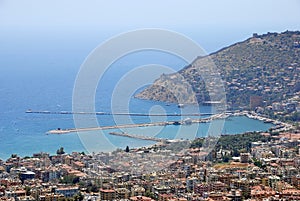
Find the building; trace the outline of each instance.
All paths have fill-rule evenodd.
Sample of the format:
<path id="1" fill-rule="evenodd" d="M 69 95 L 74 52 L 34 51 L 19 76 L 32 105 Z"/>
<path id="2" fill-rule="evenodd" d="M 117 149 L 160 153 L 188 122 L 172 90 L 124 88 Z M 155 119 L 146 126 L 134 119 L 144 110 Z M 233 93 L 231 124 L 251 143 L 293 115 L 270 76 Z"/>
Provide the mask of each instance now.
<path id="1" fill-rule="evenodd" d="M 19 175 L 21 181 L 24 182 L 26 180 L 34 179 L 35 177 L 35 173 L 31 171 L 24 171 L 26 172 L 21 172 Z"/>
<path id="2" fill-rule="evenodd" d="M 248 163 L 250 159 L 250 153 L 241 153 L 240 156 L 241 163 Z"/>
<path id="3" fill-rule="evenodd" d="M 202 197 L 205 192 L 209 192 L 210 188 L 208 184 L 206 183 L 202 183 L 200 184 L 196 184 L 194 187 L 194 193 L 196 194 L 200 194 Z"/>
<path id="4" fill-rule="evenodd" d="M 194 191 L 194 187 L 195 185 L 198 181 L 198 179 L 194 177 L 190 178 L 189 177 L 186 181 L 186 187 L 188 191 Z"/>
<path id="5" fill-rule="evenodd" d="M 280 177 L 273 175 L 274 176 L 269 176 L 268 179 L 268 184 L 272 189 L 276 189 L 277 183 L 279 180 L 280 182 Z"/>
<path id="6" fill-rule="evenodd" d="M 225 199 L 222 193 L 218 192 L 212 192 L 210 193 L 209 194 L 209 199 L 215 201 L 221 201 L 225 200 Z"/>
<path id="7" fill-rule="evenodd" d="M 49 170 L 49 181 L 51 181 L 59 178 L 60 175 L 58 169 L 54 168 L 53 168 Z"/>
<path id="8" fill-rule="evenodd" d="M 55 189 L 55 193 L 64 195 L 64 196 L 68 198 L 68 197 L 72 197 L 77 194 L 79 193 L 79 188 L 77 187 L 65 187 L 63 188 L 59 188 Z"/>
<path id="9" fill-rule="evenodd" d="M 158 201 L 168 201 L 174 198 L 174 195 L 170 194 L 160 194 L 158 197 Z"/>
<path id="10" fill-rule="evenodd" d="M 34 197 L 30 196 L 24 196 L 22 197 L 17 197 L 16 201 L 36 201 L 36 199 Z"/>
<path id="11" fill-rule="evenodd" d="M 132 187 L 131 190 L 131 195 L 132 197 L 137 196 L 144 196 L 145 194 L 145 189 L 143 187 L 136 185 Z"/>
<path id="12" fill-rule="evenodd" d="M 232 191 L 226 196 L 231 200 L 236 201 L 242 201 L 242 195 L 241 191 L 233 189 L 234 190 L 230 190 Z"/>
<path id="13" fill-rule="evenodd" d="M 219 181 L 211 183 L 210 184 L 210 191 L 220 192 L 224 192 L 227 191 L 227 187 L 228 187 L 227 185 Z"/>
<path id="14" fill-rule="evenodd" d="M 130 201 L 156 201 L 152 199 L 153 198 L 142 196 L 133 196 L 135 197 L 130 197 Z"/>
<path id="15" fill-rule="evenodd" d="M 116 198 L 119 199 L 129 199 L 130 195 L 130 191 L 128 189 L 124 188 L 119 188 L 117 189 L 116 190 Z"/>
<path id="16" fill-rule="evenodd" d="M 251 182 L 253 181 L 245 178 L 241 178 L 243 179 L 236 179 L 232 180 L 232 184 L 231 185 L 235 187 L 235 188 L 240 190 L 239 191 L 241 194 L 242 192 L 244 196 L 250 196 L 251 194 L 251 186 L 253 182 Z"/>
<path id="17" fill-rule="evenodd" d="M 64 199 L 65 198 L 62 194 L 48 193 L 46 194 L 40 195 L 39 197 L 39 201 L 59 201 Z"/>
<path id="18" fill-rule="evenodd" d="M 100 200 L 102 201 L 106 200 L 104 201 L 111 201 L 116 199 L 116 191 L 112 189 L 100 189 Z"/>
<path id="19" fill-rule="evenodd" d="M 16 199 L 18 197 L 22 197 L 26 196 L 26 191 L 24 190 L 14 190 L 12 191 L 5 191 L 5 196 L 9 198 L 14 198 Z"/>
<path id="20" fill-rule="evenodd" d="M 293 176 L 291 180 L 293 185 L 297 188 L 299 188 L 300 190 L 300 175 L 296 175 L 298 176 Z"/>
<path id="21" fill-rule="evenodd" d="M 170 193 L 171 189 L 169 186 L 161 185 L 157 185 L 159 186 L 153 186 L 152 188 L 152 192 L 158 197 L 159 194 L 166 194 Z"/>

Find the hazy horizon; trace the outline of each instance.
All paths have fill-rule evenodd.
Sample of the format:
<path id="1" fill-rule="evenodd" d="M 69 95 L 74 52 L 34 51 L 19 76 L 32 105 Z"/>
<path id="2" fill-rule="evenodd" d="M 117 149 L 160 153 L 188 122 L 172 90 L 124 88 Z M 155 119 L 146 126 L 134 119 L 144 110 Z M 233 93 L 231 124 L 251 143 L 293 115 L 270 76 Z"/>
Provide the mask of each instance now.
<path id="1" fill-rule="evenodd" d="M 209 53 L 216 51 L 224 47 L 246 39 L 254 33 L 281 32 L 288 30 L 300 30 L 300 1 L 294 0 L 288 1 L 278 0 L 274 1 L 270 0 L 262 1 L 255 0 L 247 1 L 230 0 L 225 2 L 216 0 L 210 1 L 160 1 L 142 2 L 134 0 L 124 2 L 110 1 L 100 1 L 92 0 L 87 2 L 73 1 L 45 1 L 31 0 L 27 1 L 11 0 L 0 0 L 0 25 L 2 29 L 0 35 L 0 53 L 6 55 L 10 52 L 19 51 L 20 48 L 29 49 L 43 46 L 56 49 L 60 51 L 68 51 L 67 45 L 79 43 L 77 48 L 87 48 L 87 52 L 93 49 L 104 41 L 118 34 L 137 29 L 149 28 L 168 29 L 187 36 L 198 43 Z"/>

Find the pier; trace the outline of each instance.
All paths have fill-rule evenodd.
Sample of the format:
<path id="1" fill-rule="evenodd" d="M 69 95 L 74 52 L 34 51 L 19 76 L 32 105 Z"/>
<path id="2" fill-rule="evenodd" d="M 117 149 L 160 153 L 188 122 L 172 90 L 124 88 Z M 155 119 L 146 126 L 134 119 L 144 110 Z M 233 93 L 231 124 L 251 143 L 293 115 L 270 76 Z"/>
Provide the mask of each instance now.
<path id="1" fill-rule="evenodd" d="M 122 132 L 123 133 L 115 132 L 111 132 L 108 134 L 113 135 L 132 138 L 138 139 L 151 141 L 160 142 L 166 140 L 164 139 L 158 138 L 146 136 L 138 135 L 130 134 Z"/>
<path id="2" fill-rule="evenodd" d="M 139 127 L 156 126 L 163 126 L 167 125 L 173 122 L 155 122 L 153 123 L 132 124 L 125 124 L 121 125 L 105 126 L 96 127 L 84 128 L 79 128 L 65 129 L 61 129 L 51 130 L 46 133 L 50 134 L 64 134 L 76 132 L 83 132 L 87 131 L 104 130 L 112 129 L 129 128 Z"/>
<path id="3" fill-rule="evenodd" d="M 216 119 L 220 119 L 228 117 L 227 115 L 223 114 L 216 114 L 209 117 L 200 119 L 188 119 L 180 121 L 175 121 L 155 122 L 150 123 L 132 124 L 126 124 L 120 125 L 106 126 L 94 127 L 86 128 L 82 128 L 62 129 L 58 128 L 60 129 L 51 130 L 46 133 L 50 134 L 65 134 L 77 132 L 93 131 L 98 130 L 118 129 L 123 128 L 145 127 L 152 126 L 158 126 L 177 125 L 188 125 L 194 123 L 206 123 Z"/>
<path id="4" fill-rule="evenodd" d="M 50 114 L 69 115 L 74 115 L 72 114 L 81 115 L 113 115 L 111 116 L 117 115 L 122 116 L 120 115 L 127 116 L 201 116 L 212 115 L 215 113 L 198 113 L 182 114 L 172 113 L 160 114 L 156 114 L 138 113 L 119 113 L 101 112 L 82 112 L 64 111 L 38 111 L 30 110 L 30 109 L 26 111 L 26 113 L 33 114 Z"/>

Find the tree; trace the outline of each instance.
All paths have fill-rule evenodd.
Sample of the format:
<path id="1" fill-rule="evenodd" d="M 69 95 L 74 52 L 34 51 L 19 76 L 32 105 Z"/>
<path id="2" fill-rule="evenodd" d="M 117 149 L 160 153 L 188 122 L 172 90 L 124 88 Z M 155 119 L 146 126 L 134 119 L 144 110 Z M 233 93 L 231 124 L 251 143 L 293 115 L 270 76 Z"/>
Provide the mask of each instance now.
<path id="1" fill-rule="evenodd" d="M 77 193 L 74 197 L 73 195 L 73 200 L 76 201 L 81 201 L 85 198 L 84 197 L 80 192 L 78 195 Z"/>
<path id="2" fill-rule="evenodd" d="M 59 148 L 61 149 L 58 149 L 56 153 L 58 154 L 56 155 L 60 155 L 65 154 L 64 148 L 62 147 Z"/>
<path id="3" fill-rule="evenodd" d="M 252 160 L 254 161 L 254 165 L 259 167 L 262 168 L 262 162 L 258 160 L 255 158 Z"/>
<path id="4" fill-rule="evenodd" d="M 149 190 L 147 190 L 145 194 L 146 197 L 149 197 L 153 199 L 155 198 L 154 193 Z"/>
<path id="5" fill-rule="evenodd" d="M 226 155 L 224 156 L 223 157 L 223 161 L 224 163 L 228 163 L 231 158 L 227 155 Z"/>
<path id="6" fill-rule="evenodd" d="M 17 158 L 17 154 L 13 154 L 12 153 L 11 158 Z"/>
<path id="7" fill-rule="evenodd" d="M 79 193 L 79 201 L 82 201 L 84 199 L 84 195 L 80 192 Z"/>
<path id="8" fill-rule="evenodd" d="M 130 151 L 129 146 L 126 146 L 125 152 L 129 153 L 128 152 Z"/>
<path id="9" fill-rule="evenodd" d="M 195 140 L 194 140 L 191 145 L 191 148 L 201 148 L 203 145 L 204 139 L 200 138 Z"/>
<path id="10" fill-rule="evenodd" d="M 25 187 L 26 195 L 27 196 L 31 195 L 31 188 L 28 186 Z"/>
<path id="11" fill-rule="evenodd" d="M 233 149 L 233 151 L 232 155 L 235 157 L 236 157 L 240 156 L 240 152 L 236 149 Z"/>
<path id="12" fill-rule="evenodd" d="M 66 184 L 76 184 L 80 182 L 80 178 L 77 176 L 71 175 L 67 175 L 63 177 L 60 182 Z"/>

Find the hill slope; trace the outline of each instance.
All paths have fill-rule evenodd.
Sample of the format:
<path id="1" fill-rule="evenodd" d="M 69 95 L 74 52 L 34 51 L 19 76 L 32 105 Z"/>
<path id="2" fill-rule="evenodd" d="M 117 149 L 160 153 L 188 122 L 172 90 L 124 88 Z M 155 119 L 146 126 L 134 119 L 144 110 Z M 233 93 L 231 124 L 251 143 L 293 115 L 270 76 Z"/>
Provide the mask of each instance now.
<path id="1" fill-rule="evenodd" d="M 138 94 L 135 94 L 137 98 L 163 101 L 168 102 L 195 103 L 196 101 L 200 103 L 211 100 L 207 88 L 211 85 L 203 80 L 202 72 L 203 67 L 208 59 L 214 62 L 224 82 L 225 91 L 228 105 L 234 108 L 239 107 L 250 107 L 250 98 L 252 103 L 257 102 L 267 104 L 272 102 L 279 101 L 292 95 L 300 90 L 300 31 L 287 31 L 282 33 L 269 33 L 262 35 L 253 34 L 253 37 L 220 50 L 207 56 L 198 58 L 190 65 L 185 67 L 177 73 L 169 75 L 163 75 L 150 86 Z M 184 83 L 179 81 L 180 77 L 190 84 L 192 89 L 188 89 Z M 191 90 L 195 93 L 195 97 L 192 96 Z"/>

